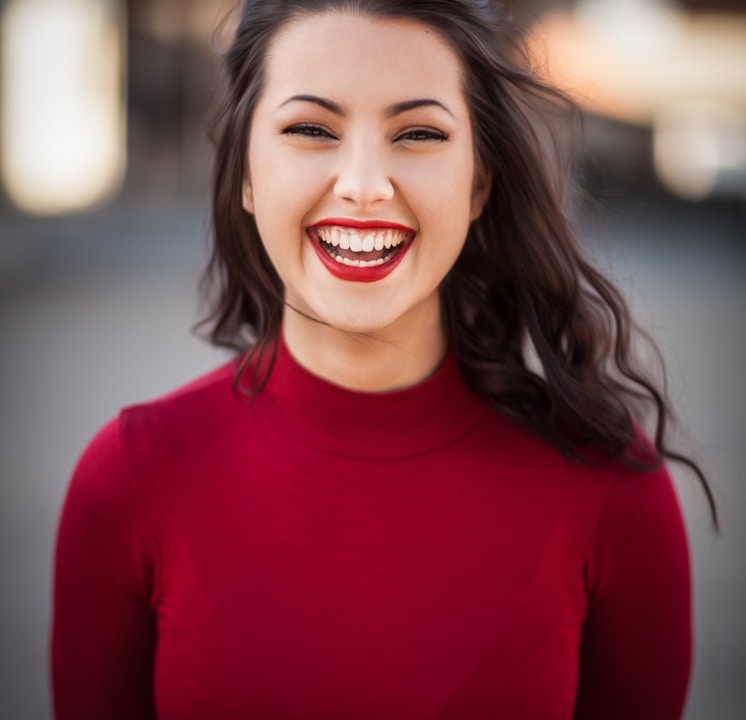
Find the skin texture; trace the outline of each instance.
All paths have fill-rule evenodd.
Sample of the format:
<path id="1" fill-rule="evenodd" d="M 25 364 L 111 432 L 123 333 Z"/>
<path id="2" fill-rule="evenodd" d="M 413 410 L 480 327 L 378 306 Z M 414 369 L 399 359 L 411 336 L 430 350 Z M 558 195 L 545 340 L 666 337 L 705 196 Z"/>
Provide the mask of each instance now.
<path id="1" fill-rule="evenodd" d="M 293 356 L 311 372 L 346 387 L 369 391 L 383 391 L 414 384 L 431 374 L 444 357 L 446 344 L 437 289 L 462 249 L 470 222 L 480 214 L 488 188 L 476 188 L 471 120 L 463 92 L 461 63 L 451 47 L 429 27 L 409 20 L 380 19 L 346 13 L 326 12 L 294 20 L 275 37 L 268 56 L 265 88 L 254 113 L 248 147 L 249 174 L 243 188 L 243 207 L 255 218 L 262 241 L 285 286 L 287 303 L 283 326 L 284 339 Z M 412 228 L 414 239 L 395 271 L 375 282 L 358 282 L 334 277 L 319 259 L 308 233 L 308 228 L 327 218 L 393 222 Z M 393 113 L 394 105 L 419 100 L 435 101 L 415 107 Z M 321 98 L 322 104 L 298 96 Z"/>

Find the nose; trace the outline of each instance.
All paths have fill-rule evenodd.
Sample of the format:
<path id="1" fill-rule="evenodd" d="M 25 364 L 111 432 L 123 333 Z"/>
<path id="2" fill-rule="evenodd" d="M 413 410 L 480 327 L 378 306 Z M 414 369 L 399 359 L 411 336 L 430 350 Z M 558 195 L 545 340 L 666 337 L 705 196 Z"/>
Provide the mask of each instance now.
<path id="1" fill-rule="evenodd" d="M 340 152 L 340 163 L 334 188 L 335 194 L 340 198 L 353 203 L 361 209 L 392 198 L 394 194 L 394 188 L 387 165 L 386 151 L 375 142 L 365 138 L 350 138 Z"/>

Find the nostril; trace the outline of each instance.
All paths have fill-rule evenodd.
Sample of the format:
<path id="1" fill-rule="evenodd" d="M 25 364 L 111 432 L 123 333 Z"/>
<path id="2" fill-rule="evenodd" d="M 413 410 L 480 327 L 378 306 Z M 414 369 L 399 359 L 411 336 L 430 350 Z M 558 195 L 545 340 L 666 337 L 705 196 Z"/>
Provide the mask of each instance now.
<path id="1" fill-rule="evenodd" d="M 335 194 L 342 199 L 352 202 L 361 207 L 367 206 L 377 202 L 391 199 L 394 194 L 394 185 L 387 176 L 382 174 L 376 177 L 369 172 L 359 177 L 340 176 L 335 184 L 334 189 Z"/>

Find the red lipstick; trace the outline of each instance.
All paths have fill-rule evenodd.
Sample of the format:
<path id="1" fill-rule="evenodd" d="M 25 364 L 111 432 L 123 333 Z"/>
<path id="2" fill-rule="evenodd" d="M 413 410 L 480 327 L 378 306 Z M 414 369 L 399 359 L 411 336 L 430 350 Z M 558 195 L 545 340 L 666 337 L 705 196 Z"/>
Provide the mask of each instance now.
<path id="1" fill-rule="evenodd" d="M 348 218 L 327 218 L 316 223 L 308 229 L 309 239 L 324 267 L 335 277 L 342 280 L 356 282 L 374 282 L 382 279 L 390 275 L 402 260 L 411 246 L 415 235 L 415 230 L 399 223 L 381 220 L 359 220 Z M 344 264 L 333 258 L 325 248 L 326 244 L 312 231 L 316 228 L 331 226 L 343 228 L 382 230 L 392 229 L 402 231 L 407 235 L 406 239 L 393 250 L 384 262 L 379 265 L 371 265 L 363 267 Z"/>
<path id="2" fill-rule="evenodd" d="M 348 218 L 328 218 L 315 223 L 311 228 L 326 226 L 331 226 L 348 227 L 358 229 L 396 229 L 404 231 L 413 235 L 415 230 L 407 226 L 398 223 L 382 220 L 359 220 Z"/>

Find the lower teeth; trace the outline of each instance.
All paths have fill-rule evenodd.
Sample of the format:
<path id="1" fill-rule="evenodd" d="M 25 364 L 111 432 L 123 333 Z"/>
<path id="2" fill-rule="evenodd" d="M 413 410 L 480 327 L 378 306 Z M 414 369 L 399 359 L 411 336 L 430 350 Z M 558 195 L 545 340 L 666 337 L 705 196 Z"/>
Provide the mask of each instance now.
<path id="1" fill-rule="evenodd" d="M 337 255 L 333 258 L 338 262 L 349 266 L 360 267 L 369 267 L 381 265 L 385 262 L 385 258 L 381 258 L 371 261 L 355 259 L 342 258 L 344 257 Z"/>
<path id="2" fill-rule="evenodd" d="M 379 266 L 389 261 L 395 255 L 399 248 L 395 247 L 385 250 L 385 254 L 381 257 L 374 260 L 366 260 L 355 258 L 347 258 L 335 253 L 333 248 L 324 243 L 320 243 L 329 256 L 337 262 L 348 266 L 365 268 Z"/>

